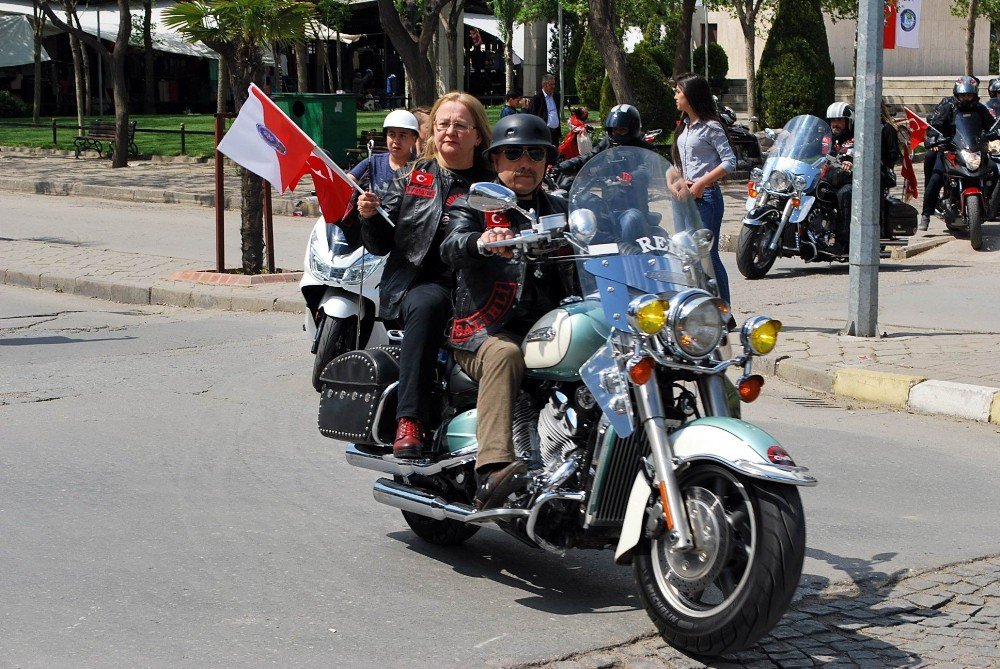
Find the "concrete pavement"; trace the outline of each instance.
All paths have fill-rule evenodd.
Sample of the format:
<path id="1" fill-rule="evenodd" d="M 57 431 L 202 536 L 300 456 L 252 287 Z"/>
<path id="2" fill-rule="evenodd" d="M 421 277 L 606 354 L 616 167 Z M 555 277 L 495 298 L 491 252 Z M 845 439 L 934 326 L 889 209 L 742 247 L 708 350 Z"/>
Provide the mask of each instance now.
<path id="1" fill-rule="evenodd" d="M 894 299 L 895 292 L 880 302 L 879 325 L 884 335 L 873 339 L 842 336 L 829 300 L 802 295 L 774 301 L 769 313 L 782 319 L 786 327 L 774 355 L 763 358 L 757 369 L 810 389 L 868 403 L 1000 424 L 1000 318 L 990 306 L 995 304 L 996 269 L 1000 269 L 1000 225 L 986 225 L 987 252 L 962 256 L 969 243 L 942 234 L 937 220 L 930 231 L 912 238 L 908 253 L 883 262 L 882 277 L 929 269 L 923 260 L 934 254 L 950 268 L 969 266 L 977 277 L 921 300 Z M 113 249 L 19 234 L 24 223 L 5 215 L 0 224 L 0 276 L 4 284 L 52 290 L 123 302 L 234 310 L 303 312 L 304 308 L 296 282 L 237 287 L 168 280 L 175 272 L 206 270 L 213 264 L 204 238 L 188 242 L 199 250 L 171 255 L 154 254 L 139 244 L 120 243 Z M 5 150 L 0 151 L 0 191 L 92 197 L 110 201 L 213 205 L 213 164 L 190 162 L 138 162 L 125 169 L 111 170 L 107 161 Z M 738 232 L 744 191 L 739 183 L 727 185 L 726 217 L 722 234 L 724 249 Z M 745 294 L 747 313 L 761 308 L 754 303 L 758 285 L 773 281 L 770 277 L 741 289 L 733 268 L 730 275 L 734 295 Z M 291 213 L 302 195 L 275 197 L 275 213 Z M 787 261 L 784 278 L 826 266 Z M 238 191 L 236 175 L 227 168 L 227 189 L 234 197 Z M 303 224 L 302 241 L 306 239 L 308 225 Z M 210 243 L 210 228 L 203 233 Z M 737 297 L 737 311 L 744 306 Z"/>

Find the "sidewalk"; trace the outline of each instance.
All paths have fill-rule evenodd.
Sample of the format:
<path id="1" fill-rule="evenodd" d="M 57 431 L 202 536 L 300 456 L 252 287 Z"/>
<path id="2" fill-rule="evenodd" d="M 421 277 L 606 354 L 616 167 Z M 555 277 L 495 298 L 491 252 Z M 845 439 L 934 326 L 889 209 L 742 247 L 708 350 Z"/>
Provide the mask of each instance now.
<path id="1" fill-rule="evenodd" d="M 880 275 L 879 329 L 884 336 L 870 339 L 841 335 L 847 267 L 787 260 L 763 281 L 745 282 L 736 270 L 732 254 L 723 253 L 737 305 L 781 319 L 785 325 L 775 353 L 758 361 L 757 369 L 805 388 L 880 405 L 1000 425 L 1000 316 L 994 309 L 1000 260 L 1000 225 L 986 226 L 992 251 L 973 253 L 967 240 L 955 240 L 941 232 L 942 224 L 937 220 L 930 231 L 911 238 L 911 250 L 933 248 L 922 255 L 884 261 Z M 239 287 L 167 280 L 174 272 L 204 270 L 210 262 L 190 260 L 205 255 L 193 253 L 185 258 L 131 250 L 139 246 L 109 250 L 18 234 L 18 221 L 0 222 L 0 283 L 77 294 L 128 303 L 168 305 L 227 310 L 305 312 L 296 281 Z M 212 205 L 212 163 L 138 163 L 126 169 L 110 170 L 106 161 L 3 151 L 0 155 L 0 191 L 97 197 L 106 200 Z M 738 234 L 745 190 L 737 183 L 726 185 L 726 216 L 723 226 L 723 248 Z M 275 212 L 291 212 L 300 196 L 275 197 Z M 235 201 L 239 192 L 235 174 L 227 174 L 227 186 Z"/>

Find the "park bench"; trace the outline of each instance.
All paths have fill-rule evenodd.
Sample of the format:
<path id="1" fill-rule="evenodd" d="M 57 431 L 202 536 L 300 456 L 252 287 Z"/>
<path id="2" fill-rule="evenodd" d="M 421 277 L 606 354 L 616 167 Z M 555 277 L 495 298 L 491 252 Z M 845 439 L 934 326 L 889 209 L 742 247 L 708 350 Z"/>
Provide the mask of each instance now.
<path id="1" fill-rule="evenodd" d="M 362 131 L 356 148 L 349 148 L 345 149 L 350 167 L 352 167 L 368 156 L 368 144 L 369 140 L 374 140 L 373 153 L 380 153 L 387 152 L 388 150 L 382 131 L 377 129 Z"/>
<path id="2" fill-rule="evenodd" d="M 74 138 L 75 158 L 79 158 L 81 151 L 93 149 L 100 155 L 98 156 L 112 158 L 114 154 L 116 137 L 115 124 L 103 121 L 95 120 L 83 126 L 83 134 Z M 139 154 L 138 149 L 134 141 L 134 136 L 137 123 L 132 121 L 128 125 L 128 155 L 136 158 Z"/>

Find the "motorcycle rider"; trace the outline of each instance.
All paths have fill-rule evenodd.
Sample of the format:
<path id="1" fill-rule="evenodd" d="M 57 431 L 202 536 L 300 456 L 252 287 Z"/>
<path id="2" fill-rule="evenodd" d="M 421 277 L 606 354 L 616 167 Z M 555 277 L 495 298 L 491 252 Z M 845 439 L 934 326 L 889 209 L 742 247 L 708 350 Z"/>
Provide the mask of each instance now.
<path id="1" fill-rule="evenodd" d="M 413 114 L 405 110 L 396 110 L 389 113 L 383 121 L 383 134 L 388 151 L 384 153 L 376 153 L 358 163 L 348 174 L 365 189 L 383 194 L 386 190 L 394 172 L 407 164 L 414 156 L 414 151 L 419 134 L 419 123 Z"/>
<path id="2" fill-rule="evenodd" d="M 476 508 L 483 510 L 500 506 L 516 488 L 527 465 L 514 454 L 512 429 L 514 404 L 526 369 L 519 343 L 533 323 L 573 290 L 571 266 L 536 265 L 529 272 L 525 264 L 507 262 L 514 255 L 509 248 L 485 249 L 483 244 L 513 237 L 531 224 L 518 210 L 488 214 L 475 210 L 461 197 L 450 210 L 446 237 L 441 246 L 441 259 L 456 272 L 455 316 L 450 338 L 455 359 L 470 376 L 479 381 L 477 436 L 478 443 Z M 566 200 L 550 195 L 541 188 L 547 162 L 557 155 L 546 122 L 534 115 L 518 114 L 501 119 L 493 129 L 492 142 L 487 152 L 498 175 L 497 181 L 515 192 L 521 209 L 534 209 L 539 216 L 567 212 Z"/>
<path id="3" fill-rule="evenodd" d="M 957 113 L 972 112 L 978 114 L 984 132 L 993 126 L 994 120 L 988 108 L 979 102 L 978 89 L 978 79 L 970 76 L 963 76 L 958 78 L 953 86 L 952 96 L 941 101 L 928 117 L 928 123 L 946 138 L 952 137 L 955 132 L 955 117 Z M 936 147 L 927 153 L 934 155 L 933 159 L 925 157 L 925 174 L 931 163 L 930 175 L 925 181 L 925 193 L 923 201 L 922 214 L 918 229 L 923 231 L 928 229 L 931 215 L 935 212 L 944 182 L 944 169 L 942 156 Z"/>
<path id="4" fill-rule="evenodd" d="M 991 113 L 995 119 L 1000 117 L 1000 77 L 990 79 L 988 86 L 989 99 L 983 104 Z"/>

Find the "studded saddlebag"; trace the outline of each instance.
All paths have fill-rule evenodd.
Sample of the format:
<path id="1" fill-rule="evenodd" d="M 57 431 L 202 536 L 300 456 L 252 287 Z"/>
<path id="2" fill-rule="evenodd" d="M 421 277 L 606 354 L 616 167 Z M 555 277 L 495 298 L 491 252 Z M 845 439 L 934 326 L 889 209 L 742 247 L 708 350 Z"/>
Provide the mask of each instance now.
<path id="1" fill-rule="evenodd" d="M 904 236 L 911 236 L 915 234 L 917 227 L 917 223 L 918 213 L 915 207 L 900 200 L 894 197 L 889 197 L 882 206 L 886 206 L 886 226 L 893 235 Z"/>
<path id="2" fill-rule="evenodd" d="M 395 431 L 397 395 L 396 386 L 399 378 L 398 347 L 386 346 L 346 353 L 329 362 L 321 375 L 322 384 L 318 420 L 319 431 L 325 436 L 364 445 L 391 444 Z"/>

